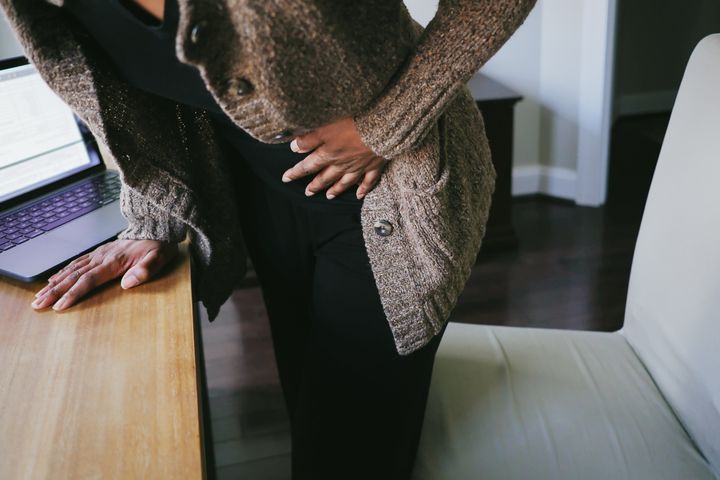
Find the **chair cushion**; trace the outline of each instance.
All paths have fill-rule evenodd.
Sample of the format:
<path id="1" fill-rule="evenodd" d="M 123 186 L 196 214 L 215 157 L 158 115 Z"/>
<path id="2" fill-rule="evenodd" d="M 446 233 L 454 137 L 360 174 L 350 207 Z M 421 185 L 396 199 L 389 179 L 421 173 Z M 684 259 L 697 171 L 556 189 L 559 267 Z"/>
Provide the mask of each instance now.
<path id="1" fill-rule="evenodd" d="M 688 436 L 624 337 L 617 333 L 589 332 L 451 324 L 447 328 L 436 359 L 424 426 L 414 474 L 416 480 L 453 480 L 457 479 L 518 480 L 608 480 L 715 479 L 709 466 Z"/>

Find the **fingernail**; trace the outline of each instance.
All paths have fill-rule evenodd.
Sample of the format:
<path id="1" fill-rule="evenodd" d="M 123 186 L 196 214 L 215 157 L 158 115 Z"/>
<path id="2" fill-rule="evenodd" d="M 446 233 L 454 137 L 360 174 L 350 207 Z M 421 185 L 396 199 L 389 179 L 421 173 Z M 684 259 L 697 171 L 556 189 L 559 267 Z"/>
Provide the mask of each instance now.
<path id="1" fill-rule="evenodd" d="M 316 193 L 309 190 L 306 190 L 305 192 L 306 196 L 311 196 L 315 194 Z"/>
<path id="2" fill-rule="evenodd" d="M 121 287 L 125 289 L 131 288 L 139 284 L 139 280 L 133 275 L 128 275 L 124 277 L 123 278 L 121 282 Z"/>
<path id="3" fill-rule="evenodd" d="M 298 152 L 298 148 L 296 140 L 294 140 L 290 143 L 290 147 L 292 151 L 297 153 Z"/>
<path id="4" fill-rule="evenodd" d="M 329 199 L 332 199 L 336 197 L 335 195 L 331 193 L 327 193 L 326 197 Z"/>
<path id="5" fill-rule="evenodd" d="M 292 180 L 287 174 L 283 174 L 282 181 L 285 183 L 290 182 Z"/>
<path id="6" fill-rule="evenodd" d="M 31 304 L 32 307 L 34 308 L 38 308 L 41 302 L 41 299 L 35 299 Z"/>

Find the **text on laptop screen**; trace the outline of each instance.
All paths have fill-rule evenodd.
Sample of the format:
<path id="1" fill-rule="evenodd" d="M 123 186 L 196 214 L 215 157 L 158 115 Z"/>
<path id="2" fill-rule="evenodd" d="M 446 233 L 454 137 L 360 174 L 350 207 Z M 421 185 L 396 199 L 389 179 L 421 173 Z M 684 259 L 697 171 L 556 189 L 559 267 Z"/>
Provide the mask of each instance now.
<path id="1" fill-rule="evenodd" d="M 0 70 L 0 202 L 68 176 L 99 163 L 97 159 L 89 155 L 79 127 L 71 110 L 45 83 L 31 64 Z"/>

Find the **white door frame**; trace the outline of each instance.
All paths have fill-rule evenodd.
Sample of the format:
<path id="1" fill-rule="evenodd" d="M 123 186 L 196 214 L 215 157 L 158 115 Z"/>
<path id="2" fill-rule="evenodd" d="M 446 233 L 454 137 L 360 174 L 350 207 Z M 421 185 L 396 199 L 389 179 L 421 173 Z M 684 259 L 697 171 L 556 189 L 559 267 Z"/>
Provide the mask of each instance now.
<path id="1" fill-rule="evenodd" d="M 579 112 L 577 166 L 576 201 L 578 205 L 597 206 L 604 204 L 607 192 L 608 171 L 613 100 L 614 54 L 615 48 L 617 0 L 591 0 L 584 3 L 582 37 Z"/>

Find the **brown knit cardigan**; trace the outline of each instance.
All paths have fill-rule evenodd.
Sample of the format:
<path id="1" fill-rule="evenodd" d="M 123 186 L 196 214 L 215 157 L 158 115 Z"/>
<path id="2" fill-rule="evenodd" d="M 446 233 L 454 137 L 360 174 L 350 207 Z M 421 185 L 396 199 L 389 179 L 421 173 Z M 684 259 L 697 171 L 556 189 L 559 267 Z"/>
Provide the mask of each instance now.
<path id="1" fill-rule="evenodd" d="M 402 0 L 179 0 L 180 20 L 175 49 L 180 61 L 197 67 L 216 101 L 236 124 L 264 143 L 280 143 L 346 115 L 353 116 L 363 141 L 377 154 L 389 159 L 377 186 L 364 197 L 361 216 L 364 240 L 381 301 L 399 353 L 407 355 L 427 343 L 445 324 L 468 278 L 483 237 L 495 179 L 482 118 L 465 84 L 472 75 L 494 54 L 525 19 L 536 0 L 441 0 L 438 12 L 426 29 L 412 20 Z M 122 176 L 121 208 L 130 225 L 119 238 L 181 241 L 190 233 L 196 296 L 206 306 L 211 321 L 247 269 L 245 244 L 237 219 L 234 186 L 206 112 L 133 89 L 119 76 L 95 41 L 60 8 L 64 0 L 0 0 L 26 55 L 54 91 L 69 104 L 111 154 Z"/>

